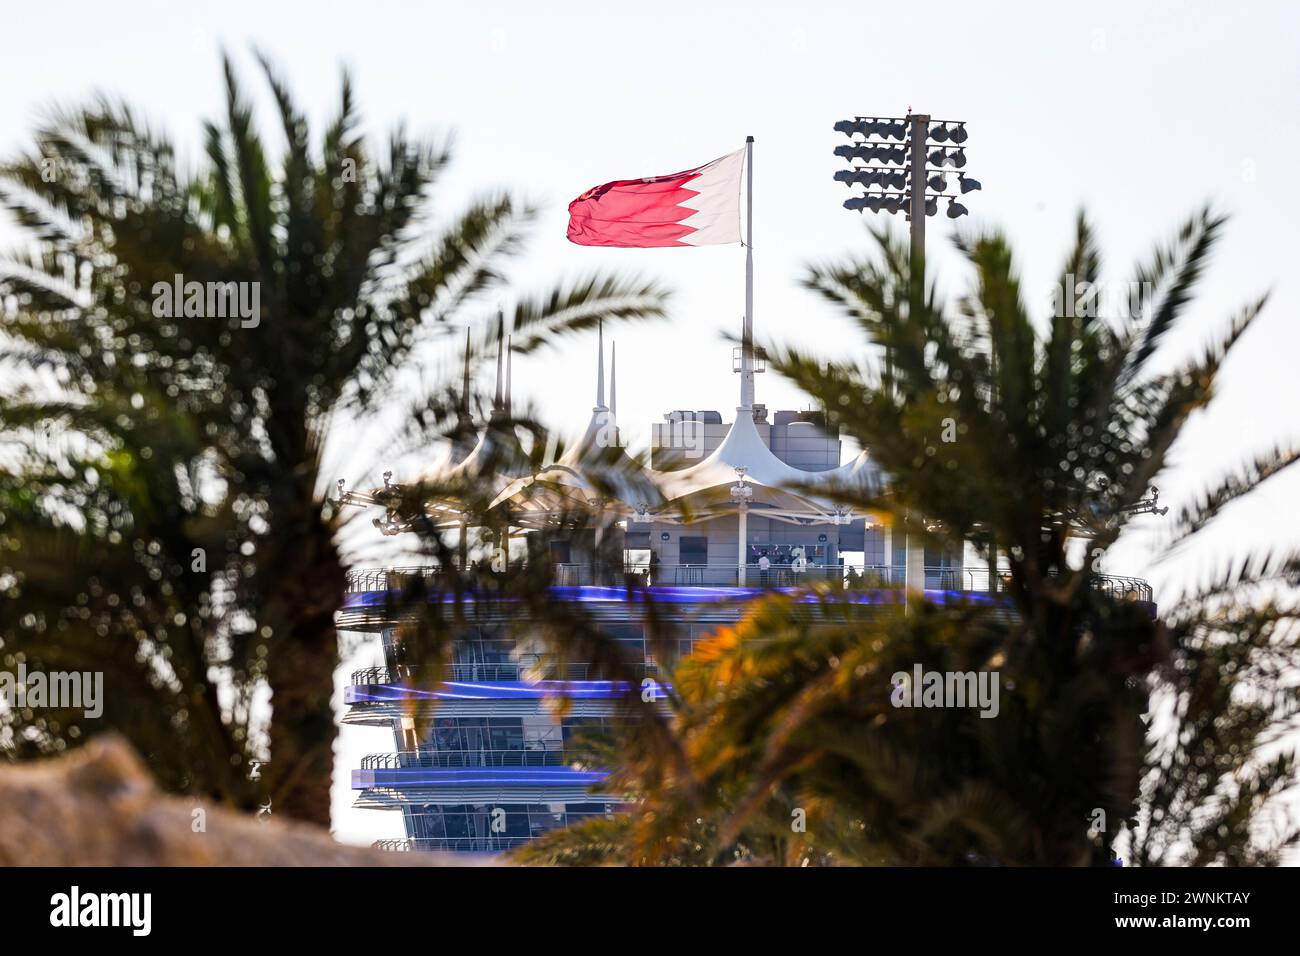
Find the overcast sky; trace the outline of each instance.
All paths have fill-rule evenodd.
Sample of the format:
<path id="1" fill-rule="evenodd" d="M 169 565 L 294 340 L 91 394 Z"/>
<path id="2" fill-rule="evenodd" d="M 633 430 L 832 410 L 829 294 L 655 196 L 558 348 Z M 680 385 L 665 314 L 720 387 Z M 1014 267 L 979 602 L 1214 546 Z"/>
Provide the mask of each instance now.
<path id="1" fill-rule="evenodd" d="M 697 166 L 755 139 L 756 330 L 760 340 L 796 343 L 837 359 L 862 350 L 851 328 L 796 283 L 805 264 L 864 247 L 863 217 L 841 209 L 846 187 L 833 181 L 834 121 L 853 114 L 902 115 L 909 109 L 968 122 L 967 171 L 985 186 L 967 197 L 962 229 L 1001 226 L 1015 241 L 1028 295 L 1043 314 L 1080 206 L 1096 218 L 1112 281 L 1127 280 L 1132 262 L 1207 200 L 1233 217 L 1183 335 L 1169 344 L 1170 360 L 1199 347 L 1246 299 L 1272 288 L 1272 304 L 1224 371 L 1217 407 L 1194 422 L 1160 483 L 1162 501 L 1176 504 L 1255 448 L 1296 441 L 1299 282 L 1295 230 L 1300 204 L 1292 177 L 1300 149 L 1298 115 L 1300 14 L 1293 3 L 1154 3 L 1020 4 L 722 3 L 251 3 L 230 1 L 214 5 L 85 2 L 7 5 L 0 152 L 25 144 L 42 109 L 103 91 L 127 98 L 196 160 L 202 119 L 220 110 L 219 49 L 234 51 L 252 89 L 258 81 L 248 52 L 255 43 L 274 59 L 317 124 L 335 109 L 340 65 L 353 68 L 367 132 L 382 135 L 399 120 L 415 133 L 456 133 L 455 161 L 437 193 L 447 209 L 460 208 L 476 192 L 506 187 L 545 206 L 531 245 L 512 275 L 522 289 L 596 268 L 653 274 L 676 291 L 672 320 L 654 327 L 618 329 L 620 423 L 640 434 L 671 408 L 718 408 L 729 421 L 739 389 L 723 334 L 737 328 L 743 309 L 743 249 L 608 250 L 573 246 L 565 240 L 566 202 L 594 184 Z M 1225 554 L 1300 542 L 1294 480 L 1230 512 L 1199 553 L 1170 566 L 1151 567 L 1148 541 L 1137 535 L 1106 560 L 1106 571 L 1150 577 L 1162 595 Z M 580 430 L 592 406 L 594 341 L 572 339 L 560 350 L 515 363 L 516 394 L 532 399 L 552 422 Z M 335 824 L 341 838 L 360 841 L 401 833 L 397 815 L 350 810 L 347 774 L 365 752 L 393 749 L 388 730 L 344 729 L 336 774 Z M 366 430 L 340 443 L 338 474 L 357 481 L 383 460 L 383 430 Z M 930 258 L 951 288 L 966 278 L 947 241 L 953 223 L 942 216 L 930 220 Z M 758 380 L 757 399 L 772 408 L 803 407 L 808 401 L 770 373 Z M 379 659 L 375 646 L 345 666 Z"/>

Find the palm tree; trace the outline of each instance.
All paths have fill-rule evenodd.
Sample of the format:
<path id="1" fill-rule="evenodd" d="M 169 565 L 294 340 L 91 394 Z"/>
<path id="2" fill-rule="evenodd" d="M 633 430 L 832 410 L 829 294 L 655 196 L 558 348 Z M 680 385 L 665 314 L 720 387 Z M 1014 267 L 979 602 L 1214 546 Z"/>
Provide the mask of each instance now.
<path id="1" fill-rule="evenodd" d="M 674 671 L 674 728 L 689 759 L 690 787 L 636 758 L 607 782 L 641 811 L 556 834 L 520 855 L 531 862 L 794 862 L 1097 864 L 1117 851 L 1133 864 L 1274 863 L 1300 832 L 1276 813 L 1278 796 L 1297 783 L 1292 742 L 1298 704 L 1278 676 L 1300 664 L 1296 622 L 1300 562 L 1294 554 L 1257 554 L 1163 610 L 1097 588 L 1096 562 L 1149 504 L 1148 491 L 1191 413 L 1209 403 L 1222 360 L 1262 309 L 1263 297 L 1249 304 L 1205 352 L 1170 372 L 1151 371 L 1151 357 L 1181 318 L 1224 221 L 1202 210 L 1136 271 L 1133 311 L 1110 317 L 1065 303 L 1040 327 L 1024 305 L 1009 243 L 997 232 L 958 241 L 975 279 L 953 309 L 909 271 L 905 246 L 877 233 L 878 257 L 810 269 L 803 282 L 842 309 L 891 359 L 882 375 L 867 363 L 824 365 L 797 350 L 769 350 L 775 366 L 823 404 L 890 476 L 888 488 L 841 495 L 846 504 L 891 512 L 897 526 L 949 545 L 974 541 L 995 571 L 1004 560 L 1008 594 L 991 603 L 859 615 L 829 596 L 814 607 L 778 598 L 762 603 L 740 625 L 703 643 Z M 919 664 L 929 671 L 997 671 L 1003 684 L 999 714 L 986 720 L 967 710 L 904 710 L 889 700 L 895 677 Z M 1176 516 L 1170 547 L 1178 547 L 1256 485 L 1296 463 L 1297 452 L 1274 449 L 1218 484 Z M 1100 281 L 1101 262 L 1088 221 L 1081 215 L 1061 283 L 1069 298 Z"/>
<path id="2" fill-rule="evenodd" d="M 505 193 L 480 197 L 433 229 L 429 193 L 451 156 L 446 146 L 409 139 L 400 128 L 376 151 L 360 138 L 352 81 L 344 74 L 337 113 L 315 142 L 288 88 L 261 56 L 285 144 L 277 157 L 260 133 L 229 58 L 224 61 L 225 115 L 205 124 L 206 154 L 196 173 L 184 171 L 170 142 L 121 105 L 104 100 L 77 112 L 59 113 L 36 133 L 36 150 L 0 168 L 0 196 L 22 227 L 31 248 L 0 263 L 0 294 L 11 298 L 3 326 L 15 382 L 0 403 L 0 427 L 11 451 L 0 490 L 7 543 L 0 580 L 12 598 L 0 614 L 5 653 L 108 672 L 110 698 L 138 747 L 172 766 L 160 774 L 173 787 L 209 792 L 245 805 L 270 797 L 275 812 L 327 824 L 334 721 L 330 700 L 338 650 L 332 619 L 345 587 L 337 534 L 344 519 L 328 498 L 321 454 L 340 416 L 364 417 L 389 404 L 396 374 L 439 329 L 474 316 L 475 303 L 504 284 L 503 264 L 520 249 L 533 211 Z M 661 316 L 666 295 L 652 283 L 597 276 L 520 298 L 515 322 L 536 338 L 591 326 L 599 319 Z M 56 749 L 110 725 L 61 714 L 55 721 L 18 718 L 15 752 Z M 438 389 L 412 403 L 412 419 L 430 440 L 441 425 Z M 262 682 L 272 691 L 268 740 L 257 741 L 249 709 Z M 247 766 L 269 746 L 270 763 L 250 787 Z M 142 684 L 156 685 L 157 707 L 135 692 Z M 57 431 L 63 440 L 44 444 L 33 437 Z"/>

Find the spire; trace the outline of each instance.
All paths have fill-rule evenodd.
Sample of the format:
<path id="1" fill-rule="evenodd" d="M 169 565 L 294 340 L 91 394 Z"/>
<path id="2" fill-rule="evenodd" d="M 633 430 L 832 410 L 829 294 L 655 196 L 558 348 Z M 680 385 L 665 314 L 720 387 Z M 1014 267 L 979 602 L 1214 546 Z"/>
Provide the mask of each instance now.
<path id="1" fill-rule="evenodd" d="M 511 377 L 512 361 L 511 336 L 506 336 L 506 365 L 505 388 L 505 400 L 504 404 L 505 412 L 507 418 L 511 417 Z"/>
<path id="2" fill-rule="evenodd" d="M 463 374 L 462 391 L 458 411 L 461 418 L 468 420 L 469 416 L 470 371 L 471 351 L 471 330 L 466 327 L 465 348 L 463 362 Z"/>
<path id="3" fill-rule="evenodd" d="M 462 390 L 457 407 L 456 422 L 452 435 L 453 447 L 452 460 L 457 463 L 467 457 L 473 448 L 476 437 L 473 417 L 470 411 L 471 330 L 467 326 L 464 361 Z"/>
<path id="4" fill-rule="evenodd" d="M 473 433 L 474 423 L 473 415 L 469 414 L 469 328 L 465 325 L 465 351 L 464 368 L 461 372 L 460 391 L 460 400 L 456 405 L 456 430 L 462 434 Z"/>
<path id="5" fill-rule="evenodd" d="M 499 309 L 498 314 L 498 326 L 497 363 L 493 409 L 494 413 L 500 413 L 503 409 L 502 380 L 503 346 L 504 342 L 504 321 L 503 314 Z"/>
<path id="6" fill-rule="evenodd" d="M 603 320 L 598 320 L 598 361 L 597 394 L 595 411 L 606 411 L 605 398 L 605 384 L 603 350 Z"/>
<path id="7" fill-rule="evenodd" d="M 616 342 L 611 341 L 611 348 L 610 389 L 610 398 L 609 405 L 611 422 L 616 426 L 617 422 L 616 374 Z"/>

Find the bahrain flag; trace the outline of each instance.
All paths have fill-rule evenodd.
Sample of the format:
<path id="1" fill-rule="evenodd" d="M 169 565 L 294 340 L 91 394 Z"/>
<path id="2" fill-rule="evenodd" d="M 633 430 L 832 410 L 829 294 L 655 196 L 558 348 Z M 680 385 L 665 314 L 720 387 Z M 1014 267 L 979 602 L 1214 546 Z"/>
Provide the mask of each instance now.
<path id="1" fill-rule="evenodd" d="M 696 168 L 673 174 L 606 183 L 585 192 L 569 204 L 570 219 L 567 234 L 570 241 L 578 245 L 628 247 L 667 247 L 735 243 L 740 241 L 740 185 L 745 153 L 744 148 Z"/>

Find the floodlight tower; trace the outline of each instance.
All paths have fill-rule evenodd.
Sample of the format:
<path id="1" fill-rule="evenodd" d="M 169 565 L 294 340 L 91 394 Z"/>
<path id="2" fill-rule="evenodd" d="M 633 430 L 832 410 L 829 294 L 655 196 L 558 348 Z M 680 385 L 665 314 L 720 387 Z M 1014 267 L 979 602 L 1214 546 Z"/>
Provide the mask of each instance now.
<path id="1" fill-rule="evenodd" d="M 873 212 L 905 213 L 910 220 L 911 258 L 915 280 L 923 284 L 926 216 L 937 215 L 939 198 L 948 200 L 947 215 L 953 220 L 969 212 L 948 189 L 947 169 L 963 169 L 966 164 L 964 144 L 968 136 L 964 121 L 933 120 L 929 114 L 910 113 L 905 118 L 858 117 L 837 122 L 833 128 L 849 137 L 851 144 L 836 147 L 834 154 L 849 161 L 850 169 L 837 171 L 833 177 L 847 186 L 863 185 L 867 193 L 844 201 L 845 208 Z M 957 178 L 961 195 L 982 188 L 980 182 L 959 171 Z M 882 187 L 880 192 L 872 192 L 872 186 Z"/>
<path id="2" fill-rule="evenodd" d="M 968 135 L 963 121 L 933 120 L 929 114 L 908 112 L 906 117 L 857 117 L 835 123 L 834 129 L 845 134 L 851 143 L 835 147 L 834 154 L 849 161 L 850 169 L 834 172 L 834 178 L 852 189 L 855 184 L 866 187 L 865 195 L 854 196 L 844 202 L 844 208 L 875 212 L 905 213 L 910 221 L 909 309 L 919 311 L 923 304 L 925 276 L 925 219 L 938 213 L 938 199 L 948 199 L 947 217 L 955 219 L 969 212 L 948 190 L 947 169 L 962 170 L 966 164 L 964 144 Z M 924 585 L 922 534 L 913 542 L 913 532 L 909 529 L 904 584 L 909 594 L 919 594 Z M 883 382 L 892 394 L 895 388 L 891 348 L 886 342 Z M 981 183 L 959 172 L 956 177 L 962 195 L 981 188 Z M 892 537 L 886 532 L 886 560 L 892 564 Z"/>

